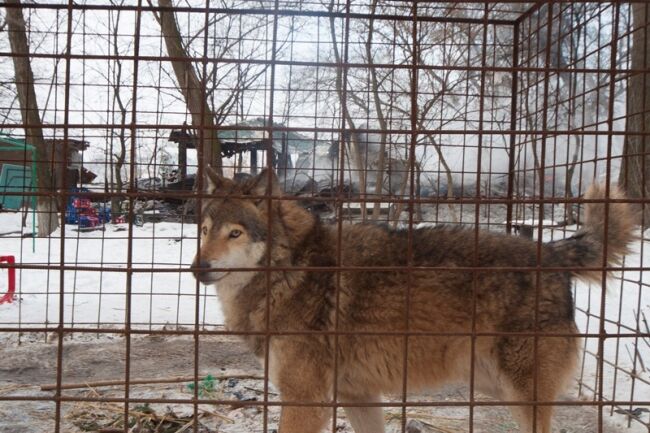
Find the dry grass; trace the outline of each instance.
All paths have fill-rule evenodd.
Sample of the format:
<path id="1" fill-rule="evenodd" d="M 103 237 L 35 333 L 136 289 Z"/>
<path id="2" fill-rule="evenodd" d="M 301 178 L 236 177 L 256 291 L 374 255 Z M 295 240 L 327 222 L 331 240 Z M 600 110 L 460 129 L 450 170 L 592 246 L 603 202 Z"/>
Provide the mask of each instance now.
<path id="1" fill-rule="evenodd" d="M 186 415 L 178 414 L 168 405 L 162 413 L 151 406 L 147 404 L 136 406 L 125 413 L 124 405 L 106 402 L 82 402 L 77 404 L 64 417 L 81 431 L 103 433 L 115 433 L 124 431 L 125 421 L 130 433 L 181 433 L 193 428 L 194 424 L 198 422 L 198 431 L 202 433 L 213 433 L 217 431 L 207 426 L 206 421 L 211 420 L 221 422 L 234 423 L 232 419 L 214 410 L 199 408 L 196 415 Z M 101 397 L 95 388 L 88 386 L 87 391 L 88 396 Z"/>

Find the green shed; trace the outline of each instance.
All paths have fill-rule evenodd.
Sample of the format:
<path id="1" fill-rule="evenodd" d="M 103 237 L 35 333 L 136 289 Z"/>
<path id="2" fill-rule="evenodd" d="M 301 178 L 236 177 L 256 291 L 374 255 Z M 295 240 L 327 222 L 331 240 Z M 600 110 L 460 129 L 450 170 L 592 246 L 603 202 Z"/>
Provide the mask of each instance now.
<path id="1" fill-rule="evenodd" d="M 29 144 L 24 140 L 14 138 L 4 135 L 0 135 L 0 205 L 2 209 L 18 210 L 25 204 L 30 205 L 35 208 L 36 197 L 29 193 L 35 190 L 37 176 L 36 169 L 34 162 L 35 156 L 35 147 Z M 14 194 L 16 193 L 24 193 L 24 195 Z"/>

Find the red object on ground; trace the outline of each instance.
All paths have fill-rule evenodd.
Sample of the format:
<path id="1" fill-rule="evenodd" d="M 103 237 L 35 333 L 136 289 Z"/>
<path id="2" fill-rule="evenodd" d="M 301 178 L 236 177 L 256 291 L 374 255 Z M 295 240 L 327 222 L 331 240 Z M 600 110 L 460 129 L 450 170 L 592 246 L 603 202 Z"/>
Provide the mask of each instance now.
<path id="1" fill-rule="evenodd" d="M 13 299 L 15 291 L 15 267 L 8 267 L 8 290 L 6 294 L 0 298 L 0 304 L 13 302 Z M 15 257 L 10 255 L 11 256 L 0 256 L 0 263 L 5 262 L 11 265 L 15 264 Z"/>
<path id="2" fill-rule="evenodd" d="M 75 208 L 82 209 L 87 209 L 91 208 L 91 202 L 89 199 L 81 198 L 77 198 L 73 200 L 73 205 Z"/>

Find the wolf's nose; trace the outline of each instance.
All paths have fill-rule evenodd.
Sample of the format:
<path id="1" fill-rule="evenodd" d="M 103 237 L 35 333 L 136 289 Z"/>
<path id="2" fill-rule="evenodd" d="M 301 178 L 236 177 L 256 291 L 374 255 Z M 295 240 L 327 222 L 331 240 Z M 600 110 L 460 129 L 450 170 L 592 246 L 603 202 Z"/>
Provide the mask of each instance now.
<path id="1" fill-rule="evenodd" d="M 193 273 L 196 279 L 200 280 L 201 282 L 202 278 L 205 274 L 210 268 L 211 267 L 209 263 L 210 262 L 208 262 L 204 260 L 198 261 L 200 262 L 195 261 L 193 262 L 192 267 L 194 268 Z"/>

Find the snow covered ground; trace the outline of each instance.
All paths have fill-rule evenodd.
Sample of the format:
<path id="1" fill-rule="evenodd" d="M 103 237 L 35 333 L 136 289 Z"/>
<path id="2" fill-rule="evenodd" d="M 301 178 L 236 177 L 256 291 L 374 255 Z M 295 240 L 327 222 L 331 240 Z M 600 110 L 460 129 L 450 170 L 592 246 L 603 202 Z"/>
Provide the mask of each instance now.
<path id="1" fill-rule="evenodd" d="M 195 305 L 197 288 L 200 292 L 200 323 L 207 325 L 221 324 L 223 320 L 213 289 L 198 286 L 191 273 L 187 272 L 197 248 L 196 224 L 162 223 L 134 227 L 132 246 L 132 264 L 131 283 L 132 303 L 131 322 L 134 327 L 159 327 L 166 324 L 192 326 L 195 322 Z M 65 265 L 94 268 L 90 270 L 66 269 L 63 273 L 64 310 L 63 319 L 66 326 L 87 327 L 123 325 L 126 321 L 126 290 L 129 279 L 127 270 L 128 256 L 128 224 L 109 225 L 102 231 L 80 232 L 69 226 L 65 227 L 64 261 Z M 61 272 L 57 270 L 39 269 L 21 270 L 17 271 L 17 293 L 21 302 L 0 305 L 0 326 L 41 327 L 45 324 L 58 324 L 61 287 Z M 21 239 L 19 234 L 0 238 L 0 255 L 15 255 L 17 263 L 56 266 L 61 262 L 61 230 L 49 238 Z M 0 213 L 0 225 L 2 233 L 20 229 L 20 214 Z M 0 272 L 0 292 L 6 287 L 6 270 Z"/>
<path id="2" fill-rule="evenodd" d="M 107 225 L 105 231 L 79 232 L 70 227 L 65 228 L 63 261 L 67 266 L 89 267 L 93 270 L 66 269 L 62 276 L 59 270 L 37 269 L 17 271 L 17 302 L 0 305 L 0 328 L 56 326 L 59 322 L 59 305 L 63 298 L 63 320 L 66 326 L 83 327 L 121 327 L 126 321 L 126 290 L 129 280 L 127 269 L 129 244 L 127 224 Z M 133 327 L 144 329 L 171 326 L 194 326 L 197 298 L 199 303 L 199 324 L 207 327 L 222 324 L 223 318 L 213 289 L 198 285 L 187 269 L 192 261 L 197 245 L 195 224 L 162 223 L 133 227 L 131 284 L 132 302 L 131 322 Z M 647 272 L 627 270 L 609 282 L 605 296 L 605 332 L 625 335 L 609 337 L 604 340 L 604 364 L 603 399 L 622 401 L 650 401 L 650 339 L 637 337 L 635 333 L 647 333 L 650 319 L 650 288 L 639 283 L 650 278 Z M 61 262 L 61 231 L 57 231 L 50 239 L 33 239 L 13 235 L 0 238 L 0 255 L 15 255 L 17 263 L 56 266 Z M 581 332 L 598 333 L 601 326 L 600 316 L 601 288 L 577 282 L 575 290 L 576 319 Z M 587 338 L 584 346 L 587 352 L 581 365 L 584 382 L 593 389 L 599 388 L 597 375 L 599 342 L 597 338 Z M 629 267 L 650 267 L 650 260 L 647 253 L 650 243 L 637 242 L 624 264 Z M 20 231 L 20 214 L 0 213 L 0 232 Z M 0 270 L 0 295 L 6 288 L 6 270 Z M 633 422 L 630 432 L 648 432 L 641 424 Z M 632 406 L 645 422 L 649 422 L 650 414 Z M 545 239 L 558 238 L 558 233 L 546 230 Z M 618 424 L 627 425 L 625 416 L 615 415 Z M 582 392 L 588 396 L 592 395 L 590 390 L 583 387 Z M 635 380 L 625 371 L 634 371 Z M 24 232 L 31 233 L 29 226 Z M 64 294 L 61 299 L 61 284 Z"/>

